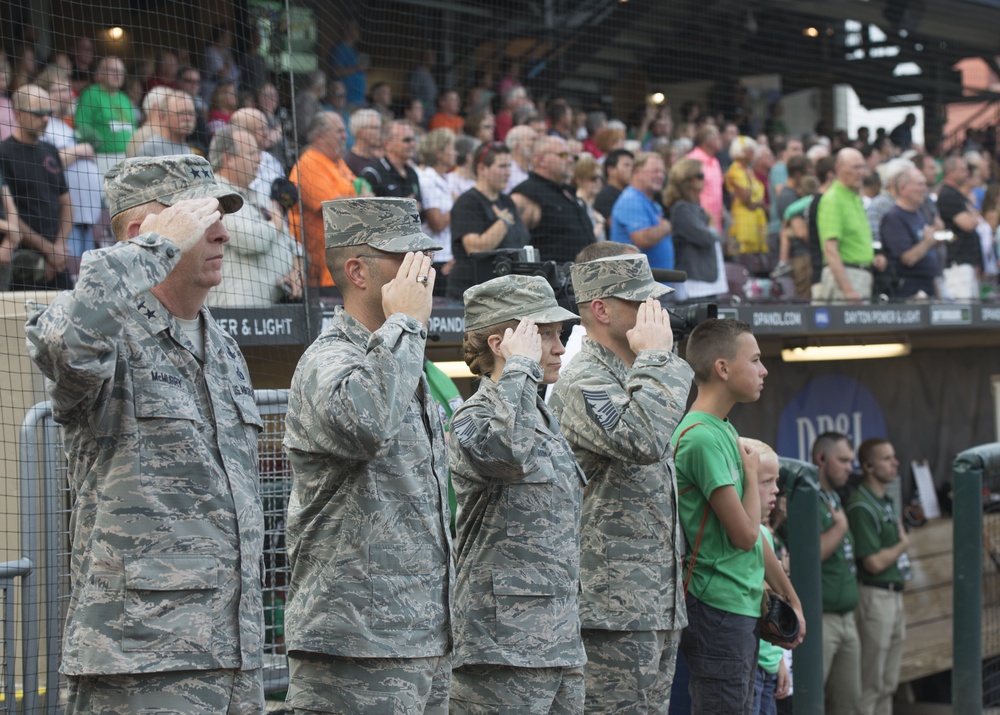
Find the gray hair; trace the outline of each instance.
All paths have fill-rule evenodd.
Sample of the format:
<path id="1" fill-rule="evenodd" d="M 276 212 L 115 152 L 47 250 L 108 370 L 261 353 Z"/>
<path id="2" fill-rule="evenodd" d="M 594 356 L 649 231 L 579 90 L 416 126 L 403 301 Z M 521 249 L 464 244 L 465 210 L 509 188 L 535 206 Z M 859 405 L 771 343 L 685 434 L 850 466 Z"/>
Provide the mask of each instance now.
<path id="1" fill-rule="evenodd" d="M 882 182 L 882 185 L 887 187 L 891 185 L 895 191 L 898 187 L 896 180 L 908 169 L 916 169 L 914 163 L 908 159 L 896 158 L 879 165 L 876 169 Z"/>
<path id="2" fill-rule="evenodd" d="M 505 138 L 505 142 L 508 147 L 513 153 L 521 149 L 530 155 L 532 150 L 532 146 L 536 136 L 536 131 L 532 128 L 526 125 L 519 125 L 510 129 Z"/>
<path id="3" fill-rule="evenodd" d="M 160 112 L 166 111 L 167 104 L 167 100 L 177 92 L 173 89 L 164 85 L 160 85 L 150 90 L 143 99 L 141 107 L 143 113 L 147 118 L 151 111 Z"/>
<path id="4" fill-rule="evenodd" d="M 351 115 L 349 123 L 349 130 L 352 135 L 357 135 L 358 131 L 367 126 L 374 124 L 383 127 L 382 115 L 377 110 L 371 109 L 359 109 Z"/>
<path id="5" fill-rule="evenodd" d="M 212 167 L 213 171 L 218 172 L 222 167 L 225 154 L 234 155 L 237 153 L 236 148 L 236 143 L 234 139 L 234 128 L 230 125 L 225 125 L 216 131 L 212 139 L 210 146 L 208 159 Z"/>
<path id="6" fill-rule="evenodd" d="M 731 143 L 729 150 L 730 157 L 734 160 L 741 158 L 749 160 L 753 158 L 757 150 L 758 146 L 757 142 L 753 139 L 744 135 L 736 137 Z"/>
<path id="7" fill-rule="evenodd" d="M 433 167 L 437 162 L 439 153 L 455 142 L 455 134 L 451 129 L 445 128 L 439 128 L 424 135 L 421 139 L 418 146 L 418 155 L 421 163 L 426 166 Z"/>
<path id="8" fill-rule="evenodd" d="M 307 142 L 311 143 L 324 131 L 330 126 L 331 121 L 330 116 L 333 113 L 326 111 L 320 111 L 315 114 L 308 125 L 306 134 Z"/>

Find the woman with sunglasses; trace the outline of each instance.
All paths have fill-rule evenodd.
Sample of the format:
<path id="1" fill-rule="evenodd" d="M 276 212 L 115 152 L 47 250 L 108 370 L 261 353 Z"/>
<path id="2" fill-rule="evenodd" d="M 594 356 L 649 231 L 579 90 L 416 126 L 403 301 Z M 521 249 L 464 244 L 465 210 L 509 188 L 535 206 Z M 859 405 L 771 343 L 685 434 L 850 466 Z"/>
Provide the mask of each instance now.
<path id="1" fill-rule="evenodd" d="M 679 301 L 710 300 L 728 291 L 722 248 L 722 240 L 718 231 L 711 226 L 707 212 L 702 207 L 699 200 L 705 181 L 701 162 L 695 159 L 682 159 L 673 164 L 669 174 L 668 184 L 663 196 L 663 202 L 669 211 L 673 228 L 676 269 L 687 272 L 688 281 L 675 284 L 675 298 Z"/>
<path id="2" fill-rule="evenodd" d="M 451 213 L 451 234 L 455 263 L 448 280 L 447 296 L 460 301 L 466 289 L 493 278 L 492 259 L 473 259 L 470 254 L 486 251 L 521 248 L 530 242 L 530 235 L 520 217 L 512 199 L 503 192 L 510 174 L 511 156 L 509 148 L 504 143 L 494 142 L 481 146 L 474 156 L 476 184 L 456 200 Z"/>
<path id="3" fill-rule="evenodd" d="M 455 134 L 451 129 L 441 128 L 426 133 L 419 142 L 417 152 L 421 166 L 417 170 L 423 207 L 422 231 L 445 248 L 435 263 L 438 278 L 434 293 L 441 296 L 445 295 L 447 278 L 451 270 L 452 257 L 451 246 L 451 219 L 455 196 L 451 189 L 447 176 L 456 166 Z"/>
<path id="4" fill-rule="evenodd" d="M 583 202 L 593 226 L 595 240 L 606 240 L 606 222 L 603 216 L 595 209 L 595 200 L 598 193 L 603 186 L 603 178 L 600 167 L 592 156 L 588 154 L 582 154 L 574 164 L 571 183 L 575 190 L 576 196 L 579 201 Z"/>

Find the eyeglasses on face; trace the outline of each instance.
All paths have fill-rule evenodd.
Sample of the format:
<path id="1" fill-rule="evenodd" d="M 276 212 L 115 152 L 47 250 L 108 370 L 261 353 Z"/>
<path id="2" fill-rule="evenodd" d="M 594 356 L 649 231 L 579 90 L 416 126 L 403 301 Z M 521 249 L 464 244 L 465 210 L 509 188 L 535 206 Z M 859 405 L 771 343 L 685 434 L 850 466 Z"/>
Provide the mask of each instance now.
<path id="1" fill-rule="evenodd" d="M 47 110 L 35 109 L 22 109 L 17 111 L 37 117 L 44 117 L 48 118 L 54 115 L 51 109 Z"/>

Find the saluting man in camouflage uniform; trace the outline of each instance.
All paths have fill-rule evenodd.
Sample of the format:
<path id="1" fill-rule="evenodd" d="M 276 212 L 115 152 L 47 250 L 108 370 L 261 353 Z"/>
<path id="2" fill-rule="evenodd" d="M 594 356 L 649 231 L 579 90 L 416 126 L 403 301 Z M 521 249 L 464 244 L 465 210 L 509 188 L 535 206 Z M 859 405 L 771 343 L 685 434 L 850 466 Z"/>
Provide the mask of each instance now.
<path id="1" fill-rule="evenodd" d="M 671 352 L 673 338 L 668 314 L 656 299 L 672 290 L 654 281 L 645 255 L 624 255 L 575 264 L 570 272 L 586 335 L 581 352 L 568 364 L 549 402 L 589 481 L 583 509 L 581 569 L 582 575 L 581 619 L 588 660 L 586 668 L 586 713 L 667 713 L 681 630 L 687 623 L 681 575 L 683 550 L 677 511 L 677 497 L 670 438 L 684 411 L 693 373 L 689 365 Z"/>
<path id="2" fill-rule="evenodd" d="M 206 713 L 255 714 L 263 712 L 261 568 L 263 521 L 259 492 L 257 438 L 261 424 L 245 362 L 235 342 L 221 330 L 203 305 L 209 290 L 221 281 L 224 244 L 230 239 L 220 219 L 243 206 L 241 195 L 216 183 L 208 161 L 192 155 L 127 160 L 108 170 L 104 183 L 118 244 L 85 254 L 77 285 L 28 320 L 28 352 L 47 378 L 55 419 L 64 426 L 72 496 L 72 588 L 63 641 L 61 670 L 69 679 L 68 713 L 131 715 L 140 712 L 198 715 Z"/>
<path id="3" fill-rule="evenodd" d="M 330 326 L 303 355 L 292 379 L 284 442 L 294 477 L 288 510 L 287 539 L 291 575 L 285 621 L 290 674 L 287 702 L 299 713 L 447 713 L 450 684 L 450 591 L 453 583 L 445 442 L 439 413 L 422 372 L 435 273 L 430 255 L 441 247 L 421 232 L 416 202 L 410 199 L 366 198 L 323 202 L 327 265 L 344 299 Z"/>
<path id="4" fill-rule="evenodd" d="M 483 713 L 564 714 L 583 713 L 585 656 L 579 624 L 579 523 L 585 479 L 555 419 L 538 394 L 538 385 L 558 381 L 564 347 L 560 340 L 561 323 L 578 317 L 557 305 L 551 286 L 541 277 L 508 275 L 466 290 L 464 356 L 473 373 L 484 376 L 477 392 L 454 413 L 449 444 L 453 480 L 458 503 L 458 580 L 456 588 L 455 662 L 452 714 L 479 715 Z"/>

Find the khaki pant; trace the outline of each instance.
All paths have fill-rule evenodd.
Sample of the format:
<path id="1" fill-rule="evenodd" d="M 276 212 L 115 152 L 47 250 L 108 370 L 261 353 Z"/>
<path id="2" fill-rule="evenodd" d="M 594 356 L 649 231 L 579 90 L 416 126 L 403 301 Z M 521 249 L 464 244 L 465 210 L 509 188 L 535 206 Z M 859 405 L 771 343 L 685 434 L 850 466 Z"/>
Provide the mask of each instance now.
<path id="1" fill-rule="evenodd" d="M 845 614 L 823 613 L 823 660 L 826 715 L 859 715 L 861 702 L 861 647 L 854 611 Z"/>
<path id="2" fill-rule="evenodd" d="M 813 298 L 823 302 L 846 302 L 846 297 L 835 279 L 829 266 L 825 266 L 822 270 L 818 296 L 814 293 Z M 844 266 L 844 270 L 849 283 L 855 292 L 865 301 L 870 300 L 872 295 L 873 274 L 868 270 Z"/>
<path id="3" fill-rule="evenodd" d="M 790 258 L 794 288 L 796 297 L 805 298 L 811 298 L 812 259 L 810 255 L 805 255 L 797 256 Z"/>
<path id="4" fill-rule="evenodd" d="M 863 715 L 892 715 L 892 699 L 898 685 L 905 634 L 905 624 L 902 593 L 872 587 L 861 584 L 859 588 L 859 602 L 856 610 L 858 630 L 861 644 L 861 663 L 862 711 Z"/>

